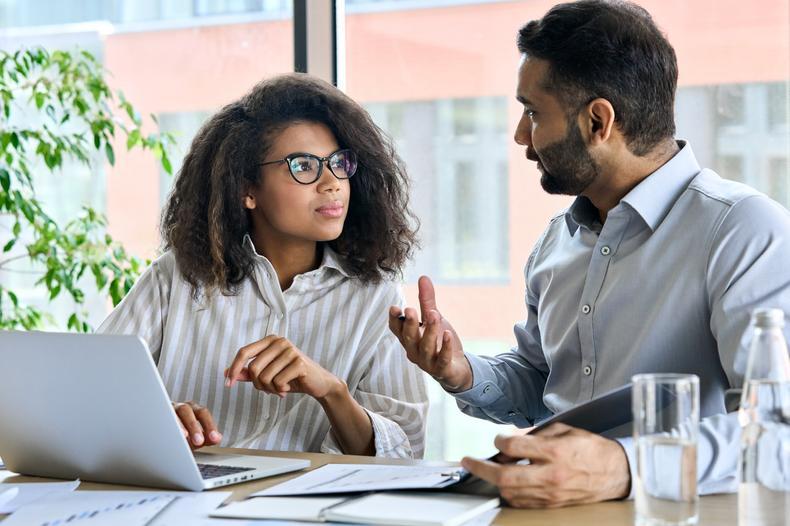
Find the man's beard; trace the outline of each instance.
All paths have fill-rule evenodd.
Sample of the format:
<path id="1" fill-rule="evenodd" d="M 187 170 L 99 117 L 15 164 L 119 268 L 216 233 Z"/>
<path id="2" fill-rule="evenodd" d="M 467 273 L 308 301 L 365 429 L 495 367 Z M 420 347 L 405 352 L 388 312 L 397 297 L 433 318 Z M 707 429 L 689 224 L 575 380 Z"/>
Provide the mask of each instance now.
<path id="1" fill-rule="evenodd" d="M 533 153 L 542 167 L 541 185 L 546 192 L 550 194 L 579 195 L 594 181 L 599 172 L 598 168 L 587 149 L 577 124 L 573 121 L 569 127 L 569 131 L 563 139 Z"/>

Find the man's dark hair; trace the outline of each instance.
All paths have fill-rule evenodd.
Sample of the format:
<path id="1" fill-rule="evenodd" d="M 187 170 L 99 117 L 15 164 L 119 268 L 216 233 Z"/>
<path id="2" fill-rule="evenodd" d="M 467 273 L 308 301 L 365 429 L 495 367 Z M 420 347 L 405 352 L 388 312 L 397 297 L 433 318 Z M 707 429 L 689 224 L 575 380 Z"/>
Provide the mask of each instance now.
<path id="1" fill-rule="evenodd" d="M 530 21 L 519 30 L 517 45 L 522 54 L 547 61 L 549 65 L 546 89 L 553 91 L 572 114 L 595 98 L 604 98 L 614 106 L 616 123 L 626 139 L 629 148 L 635 155 L 644 156 L 662 141 L 675 135 L 674 98 L 677 81 L 677 62 L 674 50 L 646 10 L 631 3 L 613 0 L 582 0 L 577 2 L 560 4 L 550 9 L 542 19 Z"/>
<path id="2" fill-rule="evenodd" d="M 255 255 L 241 242 L 251 226 L 247 210 L 243 207 L 242 197 L 248 186 L 257 187 L 262 179 L 260 166 L 277 135 L 290 125 L 302 122 L 323 123 L 331 130 L 341 148 L 351 148 L 359 159 L 356 174 L 349 180 L 351 188 L 349 210 L 341 235 L 327 244 L 342 256 L 347 270 L 363 282 L 376 282 L 399 274 L 416 241 L 416 219 L 408 209 L 409 178 L 389 139 L 362 107 L 329 83 L 304 74 L 295 73 L 275 77 L 260 83 L 241 99 L 224 107 L 204 124 L 193 140 L 163 212 L 161 230 L 164 248 L 173 250 L 180 269 L 196 297 L 201 290 L 234 294 L 242 281 L 252 274 Z"/>

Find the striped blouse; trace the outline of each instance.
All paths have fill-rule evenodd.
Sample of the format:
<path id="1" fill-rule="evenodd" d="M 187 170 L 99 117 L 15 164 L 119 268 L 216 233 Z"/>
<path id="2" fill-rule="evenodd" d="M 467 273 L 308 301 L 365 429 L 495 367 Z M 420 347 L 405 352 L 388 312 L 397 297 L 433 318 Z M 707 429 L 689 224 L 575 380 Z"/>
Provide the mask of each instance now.
<path id="1" fill-rule="evenodd" d="M 208 302 L 193 300 L 190 287 L 180 274 L 173 252 L 166 252 L 148 268 L 99 328 L 97 332 L 140 335 L 147 343 L 173 401 L 192 401 L 209 408 L 223 436 L 221 446 L 285 451 L 342 452 L 331 430 L 329 420 L 318 402 L 309 395 L 294 393 L 282 398 L 256 390 L 252 383 L 244 382 L 225 388 L 223 373 L 241 347 L 273 333 L 287 338 L 307 356 L 347 383 L 351 395 L 367 412 L 372 420 L 376 455 L 387 457 L 421 458 L 424 451 L 425 420 L 428 406 L 423 373 L 407 360 L 401 345 L 388 329 L 388 306 L 402 304 L 400 290 L 394 283 L 366 284 L 346 273 L 337 254 L 326 246 L 320 268 L 297 276 L 288 290 L 281 291 L 275 270 L 268 259 L 255 253 L 254 273 L 242 283 L 236 296 L 213 295 Z M 246 236 L 244 243 L 254 252 L 252 241 Z"/>

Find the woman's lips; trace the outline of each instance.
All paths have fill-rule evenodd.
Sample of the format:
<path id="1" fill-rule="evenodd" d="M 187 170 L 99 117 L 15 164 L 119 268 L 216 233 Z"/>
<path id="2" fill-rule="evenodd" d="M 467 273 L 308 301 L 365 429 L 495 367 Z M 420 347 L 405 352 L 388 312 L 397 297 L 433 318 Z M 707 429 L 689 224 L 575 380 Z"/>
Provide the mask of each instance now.
<path id="1" fill-rule="evenodd" d="M 333 204 L 324 205 L 316 209 L 316 212 L 325 217 L 331 218 L 335 218 L 340 217 L 343 215 L 344 206 L 340 203 L 331 203 Z"/>

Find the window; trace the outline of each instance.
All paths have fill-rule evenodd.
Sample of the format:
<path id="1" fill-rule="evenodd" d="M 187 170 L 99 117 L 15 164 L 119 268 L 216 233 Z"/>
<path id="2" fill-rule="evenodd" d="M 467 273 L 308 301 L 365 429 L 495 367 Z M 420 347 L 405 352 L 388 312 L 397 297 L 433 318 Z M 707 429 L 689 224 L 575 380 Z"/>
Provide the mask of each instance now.
<path id="1" fill-rule="evenodd" d="M 492 98 L 476 98 L 367 104 L 367 108 L 376 122 L 392 136 L 414 182 L 412 196 L 413 208 L 420 221 L 420 236 L 424 246 L 407 272 L 408 277 L 415 280 L 421 274 L 428 274 L 441 282 L 501 282 L 508 279 L 508 189 L 506 149 L 506 103 L 504 97 Z"/>
<path id="2" fill-rule="evenodd" d="M 787 196 L 780 178 L 789 176 L 779 168 L 783 159 L 786 163 L 788 149 L 787 104 L 787 83 L 765 82 L 751 82 L 734 85 L 726 84 L 706 86 L 682 87 L 678 90 L 676 108 L 677 136 L 690 140 L 701 165 L 712 167 L 723 177 L 748 184 L 782 203 L 787 204 Z"/>
<path id="3" fill-rule="evenodd" d="M 768 126 L 771 131 L 787 134 L 788 116 L 789 107 L 788 100 L 789 96 L 787 83 L 771 83 L 766 86 L 767 92 L 767 100 L 766 109 Z"/>
<path id="4" fill-rule="evenodd" d="M 171 156 L 176 171 L 195 132 L 206 117 L 218 108 L 242 95 L 262 78 L 293 70 L 291 0 L 246 0 L 218 2 L 161 2 L 157 0 L 11 0 L 0 3 L 0 22 L 5 33 L 0 44 L 6 50 L 39 43 L 49 49 L 86 49 L 101 60 L 110 73 L 109 82 L 121 90 L 143 116 L 158 115 L 165 130 L 176 132 L 178 143 Z M 49 177 L 37 185 L 37 191 L 47 210 L 57 217 L 70 217 L 83 204 L 90 204 L 108 216 L 110 233 L 132 254 L 146 258 L 155 257 L 159 248 L 158 223 L 163 199 L 172 184 L 172 177 L 162 175 L 151 153 L 128 152 L 122 143 L 116 146 L 116 166 L 100 165 L 91 173 L 83 173 L 80 166 L 63 167 L 68 177 Z M 26 272 L 0 276 L 4 283 L 14 283 L 15 290 L 22 292 L 23 298 L 44 306 L 49 300 Z M 89 301 L 90 323 L 96 327 L 106 315 L 109 307 L 105 298 Z M 63 320 L 60 304 L 56 303 L 45 308 Z M 57 302 L 67 300 L 62 293 Z"/>
<path id="5" fill-rule="evenodd" d="M 718 174 L 727 179 L 738 181 L 744 181 L 744 162 L 743 157 L 734 155 L 721 155 L 718 159 L 716 170 Z"/>
<path id="6" fill-rule="evenodd" d="M 768 194 L 773 198 L 786 207 L 790 207 L 790 173 L 788 170 L 788 160 L 785 156 L 784 158 L 775 158 L 769 159 L 767 172 L 768 176 Z"/>
<path id="7" fill-rule="evenodd" d="M 165 113 L 159 115 L 160 129 L 164 132 L 172 132 L 176 140 L 171 152 L 173 174 L 172 176 L 160 168 L 159 173 L 159 205 L 160 209 L 166 204 L 167 198 L 175 179 L 175 175 L 180 171 L 184 157 L 188 151 L 192 140 L 200 128 L 213 112 L 204 111 Z"/>
<path id="8" fill-rule="evenodd" d="M 717 113 L 716 114 L 718 126 L 739 126 L 744 124 L 745 112 L 745 95 L 743 86 L 737 85 L 723 85 L 716 88 Z"/>

